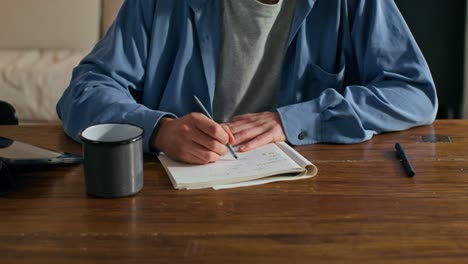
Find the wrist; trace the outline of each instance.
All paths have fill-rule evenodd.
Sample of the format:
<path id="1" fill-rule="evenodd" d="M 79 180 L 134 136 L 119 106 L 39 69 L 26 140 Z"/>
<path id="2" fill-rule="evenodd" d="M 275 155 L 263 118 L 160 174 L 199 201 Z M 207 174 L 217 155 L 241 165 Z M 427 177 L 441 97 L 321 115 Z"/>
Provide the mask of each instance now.
<path id="1" fill-rule="evenodd" d="M 164 117 L 159 120 L 159 121 L 154 130 L 152 136 L 152 147 L 157 150 L 161 151 L 163 150 L 163 146 L 164 138 L 165 138 L 164 133 L 165 129 L 170 122 L 174 120 L 174 119 L 168 117 Z"/>

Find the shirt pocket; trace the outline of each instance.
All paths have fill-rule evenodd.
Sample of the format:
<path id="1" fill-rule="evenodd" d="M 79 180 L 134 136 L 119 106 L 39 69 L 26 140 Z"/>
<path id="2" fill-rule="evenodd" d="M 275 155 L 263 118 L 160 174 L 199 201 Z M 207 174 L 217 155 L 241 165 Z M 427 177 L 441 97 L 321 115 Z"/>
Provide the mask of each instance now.
<path id="1" fill-rule="evenodd" d="M 344 63 L 337 71 L 332 73 L 325 70 L 321 67 L 315 64 L 309 64 L 308 75 L 308 85 L 311 93 L 316 97 L 320 95 L 320 93 L 327 89 L 331 88 L 336 90 L 340 93 L 342 93 L 344 89 L 345 70 L 346 68 Z"/>

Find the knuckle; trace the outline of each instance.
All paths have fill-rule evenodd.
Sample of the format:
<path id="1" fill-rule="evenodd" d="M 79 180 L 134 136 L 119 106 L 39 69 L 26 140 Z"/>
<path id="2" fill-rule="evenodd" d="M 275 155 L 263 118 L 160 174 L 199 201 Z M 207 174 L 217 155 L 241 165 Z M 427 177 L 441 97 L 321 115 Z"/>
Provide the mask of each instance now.
<path id="1" fill-rule="evenodd" d="M 248 143 L 244 145 L 243 146 L 244 151 L 245 150 L 249 150 L 253 147 L 253 143 L 251 142 Z"/>
<path id="2" fill-rule="evenodd" d="M 220 140 L 220 143 L 223 145 L 225 145 L 229 143 L 229 137 L 224 137 L 224 138 Z"/>
<path id="3" fill-rule="evenodd" d="M 210 124 L 209 128 L 208 126 L 209 133 L 216 136 L 217 134 L 218 136 L 222 129 L 219 125 L 214 124 Z"/>
<path id="4" fill-rule="evenodd" d="M 198 114 L 197 112 L 193 112 L 187 115 L 189 118 L 196 118 Z"/>
<path id="5" fill-rule="evenodd" d="M 216 150 L 217 146 L 217 142 L 213 140 L 211 140 L 207 142 L 206 147 L 210 150 Z"/>
<path id="6" fill-rule="evenodd" d="M 184 123 L 181 127 L 181 132 L 184 133 L 189 133 L 190 131 L 191 130 L 189 125 L 185 124 Z"/>
<path id="7" fill-rule="evenodd" d="M 245 130 L 238 132 L 236 135 L 236 137 L 243 138 L 247 138 L 249 134 L 247 130 Z"/>
<path id="8" fill-rule="evenodd" d="M 191 112 L 193 113 L 188 114 L 188 117 L 192 120 L 199 120 L 201 119 L 203 115 L 201 113 L 195 112 Z"/>
<path id="9" fill-rule="evenodd" d="M 267 134 L 260 134 L 262 135 L 258 135 L 255 139 L 254 141 L 257 142 L 264 141 L 268 139 L 269 135 Z"/>

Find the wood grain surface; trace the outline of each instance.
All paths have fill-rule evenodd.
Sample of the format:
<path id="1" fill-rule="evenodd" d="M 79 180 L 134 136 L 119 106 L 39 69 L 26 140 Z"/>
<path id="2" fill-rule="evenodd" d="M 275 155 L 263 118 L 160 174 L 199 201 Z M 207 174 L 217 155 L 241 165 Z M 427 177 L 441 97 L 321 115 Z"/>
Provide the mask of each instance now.
<path id="1" fill-rule="evenodd" d="M 318 175 L 312 179 L 217 191 L 209 189 L 186 191 L 174 190 L 163 168 L 155 157 L 145 156 L 145 186 L 137 196 L 115 199 L 97 199 L 85 195 L 83 165 L 27 168 L 14 171 L 17 184 L 16 190 L 0 198 L 0 263 L 413 263 L 468 263 L 468 120 L 435 121 L 434 125 L 375 136 L 371 141 L 353 145 L 340 145 L 326 144 L 302 146 L 295 148 L 318 167 Z M 59 151 L 81 153 L 81 146 L 65 136 L 60 126 L 0 126 L 0 135 Z M 396 156 L 394 146 L 397 141 L 403 145 L 416 173 L 414 178 L 407 177 L 402 165 Z"/>

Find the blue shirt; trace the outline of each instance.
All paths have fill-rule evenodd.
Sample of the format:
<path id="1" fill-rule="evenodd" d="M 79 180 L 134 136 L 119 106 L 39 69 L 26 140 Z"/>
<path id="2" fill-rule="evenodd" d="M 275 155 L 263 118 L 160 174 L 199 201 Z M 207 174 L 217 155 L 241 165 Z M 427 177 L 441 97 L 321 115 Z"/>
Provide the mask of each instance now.
<path id="1" fill-rule="evenodd" d="M 277 99 L 277 107 L 288 142 L 294 145 L 321 143 L 355 143 L 370 139 L 376 133 L 404 130 L 414 126 L 429 124 L 434 120 L 437 109 L 437 97 L 433 81 L 425 60 L 393 0 L 297 0 L 296 10 L 288 40 L 281 76 L 281 82 Z M 71 82 L 58 103 L 57 110 L 67 134 L 77 140 L 79 132 L 90 125 L 107 122 L 136 124 L 145 130 L 144 143 L 145 151 L 151 151 L 150 138 L 157 123 L 164 116 L 179 117 L 198 110 L 192 96 L 196 94 L 211 113 L 215 86 L 216 71 L 219 57 L 221 32 L 221 1 L 215 0 L 127 0 L 110 30 L 74 70 Z"/>

